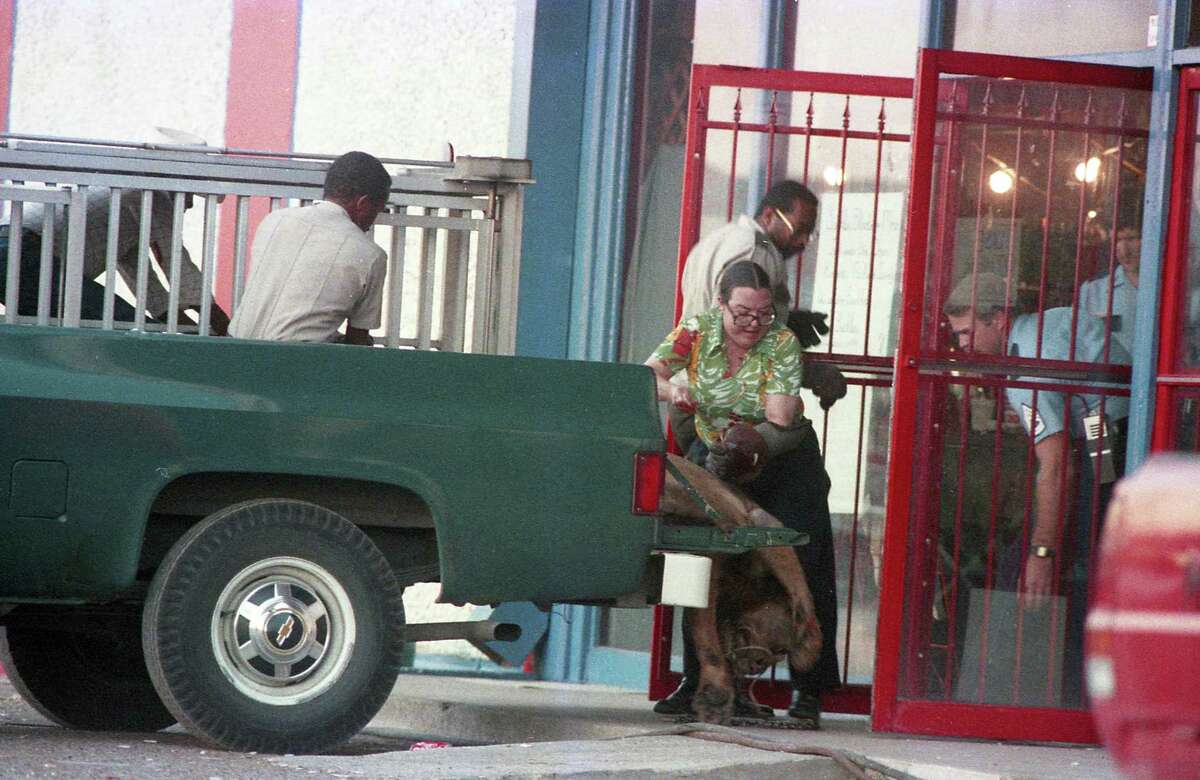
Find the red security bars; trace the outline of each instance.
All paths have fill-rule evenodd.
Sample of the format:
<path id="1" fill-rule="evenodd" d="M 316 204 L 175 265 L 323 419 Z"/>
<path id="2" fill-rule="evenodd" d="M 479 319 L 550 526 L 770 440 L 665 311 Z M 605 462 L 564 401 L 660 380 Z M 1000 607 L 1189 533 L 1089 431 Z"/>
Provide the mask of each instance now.
<path id="1" fill-rule="evenodd" d="M 1200 291 L 1200 259 L 1191 247 L 1200 233 L 1200 219 L 1195 204 L 1200 201 L 1200 179 L 1197 174 L 1199 140 L 1197 135 L 1200 86 L 1200 68 L 1186 68 L 1181 73 L 1180 90 L 1167 243 L 1163 266 L 1160 337 L 1152 450 L 1200 452 Z"/>
<path id="2" fill-rule="evenodd" d="M 770 105 L 768 111 L 767 134 L 768 139 L 767 154 L 767 159 L 771 160 L 775 159 L 775 152 L 776 132 L 778 121 L 778 92 L 772 89 Z M 765 185 L 768 190 L 773 182 L 773 170 L 769 165 L 767 168 Z"/>
<path id="3" fill-rule="evenodd" d="M 730 158 L 730 170 L 728 190 L 726 220 L 732 221 L 734 213 L 734 190 L 736 179 L 738 143 L 738 137 L 741 121 L 742 108 L 741 99 L 741 89 L 738 89 L 733 109 L 732 140 Z"/>
<path id="4" fill-rule="evenodd" d="M 851 683 L 826 699 L 827 710 L 866 713 L 874 664 L 874 628 L 879 596 L 878 572 L 888 422 L 892 410 L 891 383 L 900 274 L 900 248 L 905 198 L 912 82 L 906 79 L 695 65 L 691 82 L 678 271 L 698 237 L 743 214 L 752 215 L 759 197 L 783 177 L 807 184 L 819 198 L 818 228 L 807 251 L 790 269 L 790 287 L 796 307 L 827 312 L 830 332 L 805 360 L 835 364 L 847 375 L 851 392 L 826 414 L 812 395 L 805 398 L 805 412 L 817 422 L 833 487 L 830 500 L 834 521 L 839 626 L 827 639 L 838 647 L 843 680 Z M 651 661 L 650 697 L 668 694 L 679 677 L 669 670 L 673 612 L 661 607 L 656 614 Z M 755 698 L 775 706 L 788 705 L 790 689 L 773 681 L 755 684 Z"/>
<path id="5" fill-rule="evenodd" d="M 1111 485 L 1109 469 L 1119 474 L 1128 399 L 1129 357 L 1117 343 L 1111 300 L 1095 309 L 1083 306 L 1085 285 L 1112 290 L 1114 233 L 1125 204 L 1141 202 L 1149 109 L 1149 73 L 1124 69 L 925 50 L 919 64 L 912 173 L 887 503 L 888 511 L 873 724 L 876 729 L 962 736 L 1094 741 L 1082 686 L 1082 620 L 1095 541 Z"/>

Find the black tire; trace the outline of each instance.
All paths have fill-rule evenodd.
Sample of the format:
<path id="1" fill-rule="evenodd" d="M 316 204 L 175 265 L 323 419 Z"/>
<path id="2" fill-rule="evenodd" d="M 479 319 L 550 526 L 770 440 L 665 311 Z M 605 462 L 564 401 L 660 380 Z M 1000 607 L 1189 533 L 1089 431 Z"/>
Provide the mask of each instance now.
<path id="1" fill-rule="evenodd" d="M 404 622 L 402 592 L 386 559 L 361 530 L 327 509 L 300 501 L 267 499 L 241 503 L 211 515 L 184 535 L 165 557 L 152 582 L 143 620 L 143 642 L 149 674 L 165 705 L 192 734 L 230 750 L 278 753 L 311 753 L 329 749 L 352 737 L 379 711 L 393 687 L 401 665 Z"/>
<path id="2" fill-rule="evenodd" d="M 110 631 L 88 632 L 47 629 L 41 625 L 11 625 L 0 629 L 0 662 L 19 694 L 45 717 L 60 725 L 72 728 L 103 731 L 156 731 L 176 723 L 175 718 L 162 703 L 146 669 L 137 621 L 116 621 Z M 66 626 L 76 623 L 69 612 L 64 612 L 61 623 Z"/>

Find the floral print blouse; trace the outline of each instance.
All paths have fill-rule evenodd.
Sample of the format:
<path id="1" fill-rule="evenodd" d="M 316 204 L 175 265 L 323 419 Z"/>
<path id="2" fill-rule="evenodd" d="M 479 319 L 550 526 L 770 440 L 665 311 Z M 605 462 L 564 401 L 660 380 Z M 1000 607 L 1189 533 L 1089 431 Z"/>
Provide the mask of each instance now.
<path id="1" fill-rule="evenodd" d="M 686 369 L 689 389 L 697 404 L 695 423 L 698 435 L 707 446 L 719 441 L 727 427 L 740 422 L 756 424 L 766 420 L 766 395 L 800 396 L 802 374 L 800 346 L 792 332 L 777 318 L 750 350 L 738 371 L 730 375 L 728 360 L 723 349 L 724 334 L 721 307 L 714 307 L 687 320 L 675 328 L 652 354 L 653 358 L 661 360 L 674 372 Z"/>

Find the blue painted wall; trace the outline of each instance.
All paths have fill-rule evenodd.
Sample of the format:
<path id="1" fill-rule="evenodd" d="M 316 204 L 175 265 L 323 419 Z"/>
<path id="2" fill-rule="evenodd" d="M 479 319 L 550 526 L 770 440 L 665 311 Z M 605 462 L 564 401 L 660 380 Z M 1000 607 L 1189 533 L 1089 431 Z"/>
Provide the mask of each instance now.
<path id="1" fill-rule="evenodd" d="M 580 175 L 581 140 L 586 82 L 590 2 L 541 1 L 537 2 L 529 106 L 527 156 L 533 163 L 533 173 L 537 183 L 526 191 L 517 331 L 517 354 L 559 358 L 567 356 L 571 290 L 574 271 L 576 212 Z"/>

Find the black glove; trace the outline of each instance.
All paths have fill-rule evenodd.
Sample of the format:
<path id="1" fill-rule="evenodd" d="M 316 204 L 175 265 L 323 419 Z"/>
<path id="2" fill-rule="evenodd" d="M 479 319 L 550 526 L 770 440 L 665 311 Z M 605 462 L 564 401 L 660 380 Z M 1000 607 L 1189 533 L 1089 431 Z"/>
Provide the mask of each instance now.
<path id="1" fill-rule="evenodd" d="M 792 330 L 803 349 L 807 349 L 820 345 L 821 337 L 829 332 L 829 327 L 825 323 L 826 313 L 816 312 L 796 309 L 790 312 L 787 321 L 787 327 Z"/>
<path id="2" fill-rule="evenodd" d="M 820 400 L 821 409 L 828 410 L 838 400 L 844 397 L 847 393 L 847 384 L 844 376 L 837 367 L 827 363 L 805 362 L 801 385 L 805 388 L 810 389 Z"/>

